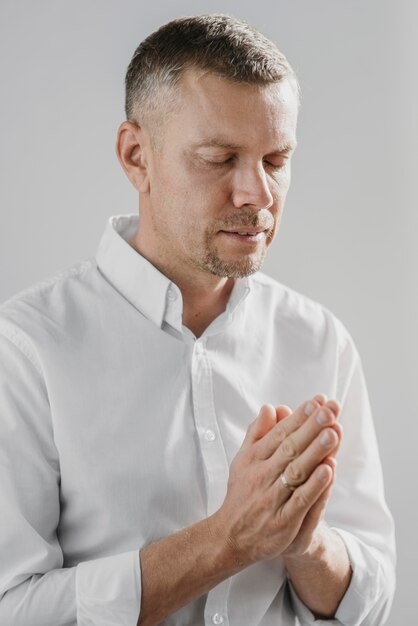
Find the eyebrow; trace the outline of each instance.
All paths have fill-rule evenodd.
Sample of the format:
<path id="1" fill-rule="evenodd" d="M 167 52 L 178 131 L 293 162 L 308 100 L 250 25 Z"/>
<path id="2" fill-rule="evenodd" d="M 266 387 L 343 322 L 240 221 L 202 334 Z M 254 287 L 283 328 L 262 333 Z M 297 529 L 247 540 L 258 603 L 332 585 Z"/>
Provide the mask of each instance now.
<path id="1" fill-rule="evenodd" d="M 192 145 L 195 148 L 210 147 L 208 148 L 215 147 L 230 150 L 238 150 L 243 149 L 243 146 L 226 142 L 221 139 L 212 138 Z M 297 143 L 296 141 L 294 142 L 289 142 L 277 147 L 267 154 L 281 154 L 295 150 Z"/>

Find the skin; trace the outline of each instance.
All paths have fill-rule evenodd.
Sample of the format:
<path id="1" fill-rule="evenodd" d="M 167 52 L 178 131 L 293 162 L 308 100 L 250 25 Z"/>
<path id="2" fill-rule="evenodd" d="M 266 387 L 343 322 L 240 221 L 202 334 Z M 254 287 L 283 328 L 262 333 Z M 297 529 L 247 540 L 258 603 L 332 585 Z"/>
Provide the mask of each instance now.
<path id="1" fill-rule="evenodd" d="M 158 151 L 153 150 L 150 134 L 145 127 L 126 122 L 121 125 L 118 135 L 117 152 L 123 168 L 141 196 L 141 227 L 131 241 L 131 245 L 178 285 L 183 295 L 183 323 L 198 336 L 225 308 L 236 277 L 250 274 L 261 267 L 267 249 L 277 233 L 290 180 L 290 160 L 296 141 L 297 104 L 293 88 L 286 82 L 261 88 L 228 82 L 210 74 L 200 76 L 187 71 L 181 83 L 180 107 L 164 124 L 162 145 Z M 257 244 L 249 245 L 235 240 L 221 231 L 254 228 L 259 227 L 269 229 Z M 217 141 L 238 147 L 234 149 L 208 144 Z"/>
<path id="2" fill-rule="evenodd" d="M 119 128 L 116 149 L 121 165 L 140 196 L 141 227 L 129 243 L 180 288 L 183 298 L 183 323 L 198 337 L 225 308 L 236 278 L 258 270 L 278 230 L 289 185 L 291 157 L 296 144 L 297 100 L 291 84 L 286 81 L 269 86 L 250 86 L 231 82 L 210 74 L 200 75 L 190 69 L 182 78 L 179 91 L 179 106 L 158 128 L 158 147 L 152 140 L 152 124 L 125 122 Z M 155 624 L 235 573 L 262 559 L 280 557 L 300 598 L 319 617 L 333 617 L 351 579 L 351 569 L 344 543 L 323 521 L 324 512 L 335 477 L 336 457 L 342 438 L 342 430 L 337 420 L 340 408 L 337 402 L 319 394 L 311 402 L 314 413 L 305 414 L 306 402 L 293 412 L 289 407 L 264 405 L 258 416 L 248 429 L 244 442 L 231 464 L 226 497 L 220 509 L 208 518 L 140 550 L 142 581 L 141 611 L 137 625 L 146 626 Z M 253 229 L 261 231 L 255 240 L 230 234 Z M 292 493 L 278 478 L 282 472 L 296 488 Z M 325 414 L 324 424 L 316 420 L 321 406 Z M 325 433 L 329 437 L 326 445 L 320 438 Z"/>

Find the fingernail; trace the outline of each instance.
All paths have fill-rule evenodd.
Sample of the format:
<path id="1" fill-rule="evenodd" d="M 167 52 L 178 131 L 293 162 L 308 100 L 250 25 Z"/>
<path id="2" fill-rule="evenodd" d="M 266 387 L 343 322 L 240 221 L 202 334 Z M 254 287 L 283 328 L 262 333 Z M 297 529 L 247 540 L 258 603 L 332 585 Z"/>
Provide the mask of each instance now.
<path id="1" fill-rule="evenodd" d="M 328 480 L 328 473 L 327 469 L 323 466 L 322 465 L 319 469 L 318 467 L 317 474 L 316 472 L 317 477 L 320 481 L 325 482 Z"/>
<path id="2" fill-rule="evenodd" d="M 310 416 L 314 411 L 316 407 L 312 402 L 310 402 L 305 406 L 304 410 L 304 413 L 308 416 Z"/>
<path id="3" fill-rule="evenodd" d="M 332 436 L 330 432 L 326 430 L 321 435 L 320 439 L 320 443 L 325 446 L 329 446 L 332 442 Z"/>
<path id="4" fill-rule="evenodd" d="M 327 407 L 337 416 L 341 409 L 341 406 L 339 402 L 334 400 L 328 402 L 327 405 Z"/>
<path id="5" fill-rule="evenodd" d="M 331 421 L 330 417 L 328 413 L 321 409 L 318 413 L 316 417 L 316 419 L 319 424 L 324 426 L 325 425 L 331 422 Z"/>

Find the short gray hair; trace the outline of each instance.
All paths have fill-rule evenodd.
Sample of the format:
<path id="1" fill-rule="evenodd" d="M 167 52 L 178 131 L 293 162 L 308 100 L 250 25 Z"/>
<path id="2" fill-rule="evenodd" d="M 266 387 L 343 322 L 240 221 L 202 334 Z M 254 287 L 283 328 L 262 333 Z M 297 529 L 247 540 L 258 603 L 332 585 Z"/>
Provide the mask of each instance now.
<path id="1" fill-rule="evenodd" d="M 225 14 L 206 14 L 200 16 L 177 18 L 162 26 L 139 44 L 128 67 L 125 79 L 125 109 L 127 120 L 148 123 L 153 112 L 166 113 L 174 107 L 173 97 L 168 97 L 168 91 L 177 85 L 184 72 L 189 69 L 194 69 L 204 73 L 212 73 L 228 80 L 253 85 L 265 85 L 289 79 L 294 87 L 299 102 L 299 83 L 293 70 L 285 57 L 273 42 L 245 22 Z"/>

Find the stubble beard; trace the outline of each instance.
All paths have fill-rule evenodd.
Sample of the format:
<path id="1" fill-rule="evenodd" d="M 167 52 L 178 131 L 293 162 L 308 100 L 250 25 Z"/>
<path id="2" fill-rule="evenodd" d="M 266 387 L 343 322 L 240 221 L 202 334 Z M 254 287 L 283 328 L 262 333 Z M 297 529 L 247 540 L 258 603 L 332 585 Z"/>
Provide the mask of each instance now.
<path id="1" fill-rule="evenodd" d="M 215 242 L 215 238 L 220 229 L 231 229 L 238 224 L 238 219 L 225 220 L 213 229 L 207 229 L 204 233 L 203 240 L 200 246 L 196 245 L 195 234 L 199 230 L 198 226 L 194 227 L 192 223 L 184 223 L 181 228 L 177 230 L 178 241 L 182 242 L 182 255 L 184 259 L 188 257 L 188 263 L 192 263 L 196 267 L 215 276 L 234 279 L 247 277 L 260 270 L 264 263 L 268 246 L 274 237 L 275 225 L 272 219 L 264 218 L 264 222 L 256 215 L 246 215 L 242 212 L 239 220 L 240 224 L 254 227 L 267 226 L 264 243 L 259 245 L 256 251 L 250 252 L 243 252 L 241 256 L 234 260 L 224 259 Z M 166 256 L 168 246 L 163 245 L 164 252 L 162 256 Z M 156 217 L 152 215 L 153 222 Z M 157 227 L 159 222 L 154 222 Z M 162 242 L 165 237 L 160 237 Z"/>
<path id="2" fill-rule="evenodd" d="M 243 254 L 241 259 L 228 261 L 222 258 L 215 246 L 213 242 L 213 237 L 208 233 L 206 233 L 204 249 L 207 253 L 196 262 L 200 268 L 216 276 L 228 278 L 244 278 L 260 270 L 265 260 L 267 249 L 266 245 L 255 253 L 249 254 Z M 268 231 L 266 239 L 270 238 L 270 231 Z"/>
<path id="3" fill-rule="evenodd" d="M 249 253 L 243 252 L 242 256 L 236 260 L 229 261 L 223 258 L 219 252 L 214 240 L 218 231 L 206 231 L 204 237 L 203 254 L 198 255 L 197 263 L 201 269 L 207 271 L 216 276 L 228 278 L 244 278 L 260 270 L 265 260 L 268 245 L 274 236 L 275 226 L 271 219 L 265 234 L 265 243 L 259 244 L 259 248 L 255 252 Z M 240 215 L 240 224 L 255 227 L 267 225 L 265 220 L 263 225 L 259 215 L 246 215 L 244 211 Z M 222 229 L 231 230 L 238 225 L 236 218 L 225 221 L 220 225 Z"/>
<path id="4" fill-rule="evenodd" d="M 200 264 L 201 268 L 216 276 L 230 278 L 244 278 L 260 270 L 264 262 L 266 254 L 265 248 L 261 253 L 256 256 L 249 256 L 237 261 L 227 261 L 223 259 L 213 250 L 208 251 L 205 257 Z"/>

